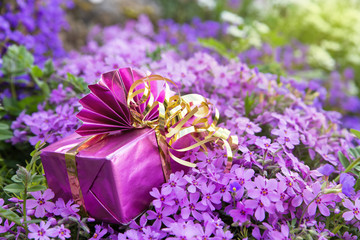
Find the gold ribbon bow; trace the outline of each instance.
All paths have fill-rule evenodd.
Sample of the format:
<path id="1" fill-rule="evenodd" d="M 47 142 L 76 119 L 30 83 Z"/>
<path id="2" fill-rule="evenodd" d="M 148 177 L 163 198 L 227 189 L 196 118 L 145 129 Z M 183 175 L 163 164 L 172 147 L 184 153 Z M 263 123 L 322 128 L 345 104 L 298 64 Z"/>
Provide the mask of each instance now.
<path id="1" fill-rule="evenodd" d="M 170 163 L 167 154 L 176 162 L 187 167 L 195 167 L 196 164 L 181 159 L 175 156 L 171 151 L 180 152 L 185 152 L 200 147 L 207 153 L 206 143 L 213 142 L 226 149 L 227 158 L 227 162 L 225 171 L 229 171 L 232 164 L 232 150 L 236 148 L 238 144 L 238 138 L 234 135 L 230 135 L 230 130 L 216 126 L 219 118 L 219 112 L 207 99 L 200 95 L 196 94 L 190 94 L 182 96 L 178 95 L 172 95 L 168 83 L 175 84 L 174 82 L 159 75 L 150 75 L 134 82 L 128 91 L 127 104 L 133 120 L 133 126 L 137 128 L 141 128 L 145 126 L 151 127 L 155 130 L 162 160 L 163 170 L 165 179 L 168 180 L 171 173 Z M 151 91 L 151 81 L 163 81 L 165 85 L 165 98 L 163 102 L 156 101 Z M 181 149 L 175 149 L 172 144 L 186 136 L 191 136 L 196 143 Z M 152 121 L 145 121 L 146 116 L 156 108 L 158 107 L 159 117 Z M 140 105 L 147 103 L 145 108 L 142 113 L 137 110 Z M 214 113 L 214 117 L 210 116 Z M 209 119 L 213 119 L 212 123 Z"/>

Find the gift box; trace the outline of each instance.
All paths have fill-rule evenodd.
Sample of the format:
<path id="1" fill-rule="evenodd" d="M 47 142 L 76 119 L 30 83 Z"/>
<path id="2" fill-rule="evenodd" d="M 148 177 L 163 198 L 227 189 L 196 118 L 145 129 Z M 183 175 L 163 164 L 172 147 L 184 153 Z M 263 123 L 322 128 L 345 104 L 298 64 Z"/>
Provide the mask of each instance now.
<path id="1" fill-rule="evenodd" d="M 236 138 L 230 135 L 229 131 L 216 126 L 218 113 L 212 110 L 212 106 L 206 99 L 201 96 L 193 94 L 181 96 L 171 91 L 169 87 L 170 80 L 157 75 L 144 76 L 128 67 L 103 74 L 100 81 L 96 84 L 88 86 L 91 92 L 79 101 L 84 108 L 76 115 L 84 124 L 73 134 L 43 149 L 41 155 L 42 162 L 49 187 L 54 191 L 56 197 L 66 200 L 72 199 L 81 206 L 84 212 L 94 218 L 111 223 L 117 223 L 126 224 L 147 209 L 152 199 L 149 193 L 153 187 L 159 187 L 168 179 L 171 172 L 177 170 L 195 166 L 195 164 L 180 159 L 186 151 L 202 148 L 205 152 L 210 142 L 226 148 L 228 159 L 231 164 L 231 145 L 236 145 Z"/>

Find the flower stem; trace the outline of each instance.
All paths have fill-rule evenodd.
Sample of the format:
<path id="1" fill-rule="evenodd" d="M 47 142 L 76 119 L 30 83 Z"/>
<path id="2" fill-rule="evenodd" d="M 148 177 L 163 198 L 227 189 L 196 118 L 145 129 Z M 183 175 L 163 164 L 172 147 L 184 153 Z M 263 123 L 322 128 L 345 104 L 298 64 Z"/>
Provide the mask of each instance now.
<path id="1" fill-rule="evenodd" d="M 24 185 L 25 187 L 23 198 L 23 217 L 24 225 L 26 236 L 27 238 L 28 234 L 28 226 L 26 220 L 27 222 L 27 212 L 26 207 L 27 193 L 27 189 L 28 185 L 27 180 Z"/>
<path id="2" fill-rule="evenodd" d="M 16 100 L 17 98 L 16 90 L 13 77 L 10 77 L 10 86 L 12 97 L 12 98 Z"/>

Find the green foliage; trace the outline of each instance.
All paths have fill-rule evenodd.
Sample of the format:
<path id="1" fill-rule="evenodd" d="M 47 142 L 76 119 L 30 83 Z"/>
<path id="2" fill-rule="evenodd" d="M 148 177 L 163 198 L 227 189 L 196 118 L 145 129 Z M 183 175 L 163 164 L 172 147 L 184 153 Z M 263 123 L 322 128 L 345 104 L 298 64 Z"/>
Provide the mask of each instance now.
<path id="1" fill-rule="evenodd" d="M 29 69 L 33 66 L 34 60 L 34 58 L 32 54 L 23 46 L 22 46 L 13 45 L 8 48 L 6 53 L 3 57 L 2 72 L 3 72 L 5 76 L 19 76 L 27 73 L 27 69 Z"/>
<path id="2" fill-rule="evenodd" d="M 69 85 L 73 86 L 73 88 L 76 92 L 84 94 L 89 93 L 88 85 L 84 80 L 83 78 L 77 77 L 72 74 L 68 73 L 67 74 L 67 79 L 66 77 L 65 82 L 68 86 Z"/>
<path id="3" fill-rule="evenodd" d="M 47 189 L 45 177 L 43 175 L 43 170 L 42 165 L 40 161 L 40 150 L 44 147 L 44 143 L 38 142 L 35 147 L 35 150 L 31 154 L 32 158 L 26 167 L 18 166 L 16 174 L 11 177 L 11 183 L 6 185 L 3 189 L 6 193 L 12 196 L 22 200 L 23 204 L 22 209 L 20 213 L 22 217 L 18 215 L 20 210 L 16 209 L 4 209 L 0 208 L 0 216 L 13 222 L 20 226 L 23 226 L 27 232 L 27 224 L 35 221 L 27 221 L 26 216 L 26 201 L 29 197 L 29 193 L 37 191 L 42 191 Z M 27 237 L 27 233 L 25 234 Z"/>
<path id="4" fill-rule="evenodd" d="M 257 105 L 255 101 L 256 101 L 256 96 L 254 94 L 250 95 L 247 94 L 247 95 L 244 100 L 245 113 L 246 117 L 249 117 L 250 115 L 250 113 L 256 106 Z"/>
<path id="5" fill-rule="evenodd" d="M 228 50 L 226 45 L 223 43 L 213 38 L 205 39 L 200 39 L 202 38 L 198 39 L 199 43 L 203 46 L 214 50 L 223 56 L 229 59 L 232 59 L 236 57 L 237 56 L 235 52 L 236 51 L 230 51 Z"/>
<path id="6" fill-rule="evenodd" d="M 10 129 L 10 127 L 8 123 L 0 121 L 0 141 L 4 140 L 8 140 L 8 139 L 12 138 L 13 135 Z"/>
<path id="7" fill-rule="evenodd" d="M 0 80 L 0 83 L 7 82 L 10 86 L 12 97 L 10 98 L 5 97 L 3 100 L 3 106 L 6 114 L 11 116 L 16 117 L 24 110 L 31 112 L 36 111 L 36 106 L 40 103 L 46 100 L 50 93 L 49 81 L 54 72 L 54 67 L 52 62 L 50 59 L 45 63 L 44 68 L 40 68 L 38 65 L 34 65 L 34 56 L 23 46 L 12 45 L 8 48 L 6 54 L 2 57 L 3 63 L 1 69 L 4 75 Z M 41 90 L 41 94 L 35 94 L 32 91 L 32 96 L 18 101 L 16 91 L 17 83 L 26 83 L 26 90 L 32 89 L 37 85 Z M 30 76 L 31 80 L 30 82 L 20 79 L 26 75 Z"/>

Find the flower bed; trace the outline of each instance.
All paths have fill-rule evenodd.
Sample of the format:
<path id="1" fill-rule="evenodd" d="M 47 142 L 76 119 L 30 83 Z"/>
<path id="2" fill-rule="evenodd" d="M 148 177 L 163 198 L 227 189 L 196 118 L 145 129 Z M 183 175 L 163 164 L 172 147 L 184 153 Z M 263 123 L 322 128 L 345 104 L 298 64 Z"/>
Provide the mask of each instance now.
<path id="1" fill-rule="evenodd" d="M 14 135 L 11 139 L 12 143 L 30 142 L 36 148 L 26 168 L 20 166 L 14 177 L 7 177 L 0 211 L 3 221 L 0 232 L 4 238 L 27 237 L 31 239 L 70 238 L 75 239 L 80 236 L 92 239 L 244 239 L 329 239 L 333 238 L 356 239 L 360 220 L 358 191 L 360 187 L 358 178 L 360 153 L 356 147 L 359 141 L 354 135 L 342 127 L 340 113 L 323 110 L 323 89 L 321 85 L 298 82 L 288 78 L 269 73 L 262 73 L 257 67 L 251 68 L 246 64 L 235 60 L 228 61 L 213 52 L 189 45 L 177 49 L 165 44 L 157 43 L 162 36 L 154 34 L 153 25 L 143 16 L 139 21 L 130 21 L 123 27 L 95 28 L 89 37 L 89 42 L 81 52 L 71 52 L 68 57 L 55 60 L 56 72 L 49 82 L 48 94 L 44 99 L 45 103 L 32 113 L 21 113 L 11 125 Z M 155 188 L 149 193 L 154 199 L 148 210 L 127 226 L 111 225 L 80 216 L 77 204 L 54 198 L 54 193 L 46 187 L 39 155 L 42 145 L 37 140 L 44 140 L 51 143 L 71 133 L 80 125 L 74 116 L 80 107 L 76 99 L 86 93 L 84 82 L 88 84 L 95 83 L 101 73 L 124 66 L 130 66 L 172 79 L 184 93 L 198 93 L 208 98 L 218 109 L 221 115 L 221 125 L 239 138 L 239 144 L 234 154 L 231 172 L 224 172 L 227 160 L 223 150 L 188 151 L 183 158 L 198 165 L 187 172 L 179 171 L 172 174 L 168 182 L 159 189 Z M 32 62 L 28 67 L 33 78 L 40 81 L 44 76 L 45 69 L 39 73 L 32 69 L 37 69 Z M 214 37 L 221 33 L 220 26 L 218 32 L 205 34 L 199 37 Z M 200 28 L 200 24 L 195 21 L 194 25 Z M 193 52 L 188 49 L 199 49 Z"/>

